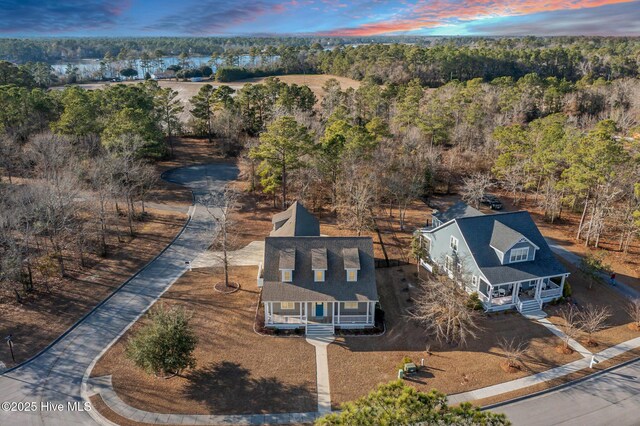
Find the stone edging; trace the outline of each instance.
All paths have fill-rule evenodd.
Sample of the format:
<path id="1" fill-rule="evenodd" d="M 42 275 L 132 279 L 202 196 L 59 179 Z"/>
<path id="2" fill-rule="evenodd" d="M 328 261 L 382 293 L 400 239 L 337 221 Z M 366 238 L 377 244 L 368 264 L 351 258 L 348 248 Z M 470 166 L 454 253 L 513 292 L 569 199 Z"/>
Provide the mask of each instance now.
<path id="1" fill-rule="evenodd" d="M 113 388 L 111 376 L 103 376 L 89 379 L 89 383 L 97 395 L 101 396 L 105 404 L 115 413 L 125 418 L 138 422 L 166 425 L 185 424 L 211 425 L 226 424 L 288 424 L 311 423 L 323 415 L 317 412 L 297 413 L 263 414 L 231 415 L 200 415 L 155 413 L 141 410 L 127 404 L 119 397 Z"/>

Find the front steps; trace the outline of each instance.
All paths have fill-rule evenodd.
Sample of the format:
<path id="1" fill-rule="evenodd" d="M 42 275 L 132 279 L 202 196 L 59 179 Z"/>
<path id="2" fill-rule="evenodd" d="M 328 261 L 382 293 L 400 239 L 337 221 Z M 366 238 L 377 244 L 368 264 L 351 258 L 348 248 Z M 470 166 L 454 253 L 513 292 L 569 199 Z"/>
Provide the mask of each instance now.
<path id="1" fill-rule="evenodd" d="M 306 334 L 308 338 L 322 337 L 333 336 L 335 331 L 334 324 L 314 323 L 308 323 L 306 327 Z"/>
<path id="2" fill-rule="evenodd" d="M 521 301 L 518 305 L 518 311 L 524 316 L 528 319 L 532 320 L 536 320 L 544 318 L 548 315 L 545 312 L 541 310 L 540 303 L 537 299 L 531 299 L 529 300 Z"/>

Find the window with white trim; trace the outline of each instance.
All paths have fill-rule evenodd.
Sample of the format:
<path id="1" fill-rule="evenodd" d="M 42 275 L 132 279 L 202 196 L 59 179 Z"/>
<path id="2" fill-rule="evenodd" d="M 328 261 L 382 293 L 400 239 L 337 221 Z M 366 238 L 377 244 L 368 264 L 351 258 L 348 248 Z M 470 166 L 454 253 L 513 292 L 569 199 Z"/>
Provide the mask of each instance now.
<path id="1" fill-rule="evenodd" d="M 349 282 L 353 282 L 357 281 L 357 270 L 353 269 L 348 269 L 347 272 L 347 281 Z"/>
<path id="2" fill-rule="evenodd" d="M 445 263 L 444 267 L 447 271 L 451 272 L 453 269 L 453 259 L 452 257 L 447 255 L 445 258 Z"/>
<path id="3" fill-rule="evenodd" d="M 458 239 L 453 236 L 451 236 L 450 239 L 450 246 L 451 248 L 455 253 L 458 249 Z"/>
<path id="4" fill-rule="evenodd" d="M 471 280 L 472 286 L 473 288 L 477 288 L 479 283 L 479 277 L 475 275 L 473 275 Z"/>
<path id="5" fill-rule="evenodd" d="M 295 302 L 282 302 L 280 303 L 282 311 L 283 310 L 294 310 L 295 308 Z"/>
<path id="6" fill-rule="evenodd" d="M 325 280 L 325 271 L 323 270 L 315 270 L 314 273 L 314 281 L 317 282 L 324 282 Z"/>
<path id="7" fill-rule="evenodd" d="M 519 262 L 527 260 L 529 252 L 529 247 L 523 247 L 525 248 L 520 248 L 512 249 L 510 255 L 510 263 Z"/>
<path id="8" fill-rule="evenodd" d="M 285 282 L 292 282 L 292 271 L 290 270 L 282 270 L 282 281 Z"/>
<path id="9" fill-rule="evenodd" d="M 344 309 L 349 310 L 355 310 L 359 308 L 359 303 L 357 302 L 344 302 Z"/>

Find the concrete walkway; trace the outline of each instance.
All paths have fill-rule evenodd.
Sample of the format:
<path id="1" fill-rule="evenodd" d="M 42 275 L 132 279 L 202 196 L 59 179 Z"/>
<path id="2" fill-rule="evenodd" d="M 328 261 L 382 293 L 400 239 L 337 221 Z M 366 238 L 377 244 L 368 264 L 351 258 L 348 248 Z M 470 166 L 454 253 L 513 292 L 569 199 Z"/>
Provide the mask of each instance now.
<path id="1" fill-rule="evenodd" d="M 331 399 L 329 378 L 328 359 L 327 346 L 335 340 L 334 336 L 313 337 L 307 337 L 306 341 L 315 347 L 317 384 L 318 412 L 324 414 L 331 412 Z"/>
<path id="2" fill-rule="evenodd" d="M 36 410 L 16 412 L 0 410 L 0 426 L 25 425 L 91 425 L 98 421 L 90 415 L 96 413 L 70 409 L 67 403 L 84 403 L 86 395 L 83 391 L 83 382 L 95 360 L 129 328 L 186 270 L 185 262 L 192 261 L 209 247 L 214 225 L 210 215 L 196 204 L 190 211 L 190 220 L 179 236 L 155 259 L 37 356 L 19 366 L 0 375 L 0 402 L 34 402 Z M 213 190 L 222 190 L 227 182 L 236 178 L 239 170 L 234 166 L 225 164 L 210 164 L 174 169 L 164 174 L 165 179 L 187 186 L 193 191 L 196 202 L 203 195 Z M 50 410 L 51 404 L 62 404 L 62 410 Z"/>
<path id="3" fill-rule="evenodd" d="M 264 254 L 264 240 L 262 241 L 254 241 L 242 248 L 228 253 L 228 258 L 231 266 L 256 266 L 263 262 Z M 221 252 L 207 251 L 197 257 L 192 263 L 193 268 L 198 268 L 222 266 Z"/>
<path id="4" fill-rule="evenodd" d="M 551 323 L 548 319 L 544 318 L 542 319 L 538 319 L 537 322 L 544 326 L 544 327 L 564 341 L 566 334 L 560 329 L 555 325 Z M 584 357 L 592 357 L 592 352 L 590 351 L 574 339 L 569 338 L 567 342 L 570 348 L 577 352 Z"/>
<path id="5" fill-rule="evenodd" d="M 472 401 L 490 397 L 521 389 L 566 376 L 584 369 L 589 368 L 591 357 L 580 359 L 564 365 L 539 373 L 533 375 L 487 387 L 468 392 L 456 394 L 448 396 L 449 403 L 455 404 L 467 401 Z M 636 348 L 640 347 L 640 337 L 633 339 L 611 347 L 595 354 L 595 358 L 598 362 L 602 362 Z"/>

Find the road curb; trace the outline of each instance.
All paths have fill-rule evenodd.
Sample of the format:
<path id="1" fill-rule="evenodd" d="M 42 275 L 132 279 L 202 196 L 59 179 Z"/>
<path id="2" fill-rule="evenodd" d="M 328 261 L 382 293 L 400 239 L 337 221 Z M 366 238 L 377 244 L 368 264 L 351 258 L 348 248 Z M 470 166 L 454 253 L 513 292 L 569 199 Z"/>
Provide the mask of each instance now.
<path id="1" fill-rule="evenodd" d="M 570 387 L 581 383 L 585 381 L 624 367 L 640 360 L 640 356 L 619 364 L 612 366 L 600 371 L 595 372 L 583 377 L 546 389 L 504 401 L 480 407 L 483 410 L 489 410 L 497 408 L 540 396 Z"/>

